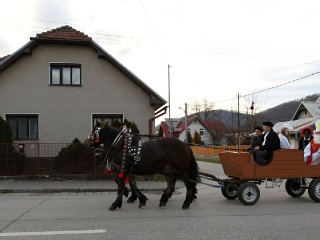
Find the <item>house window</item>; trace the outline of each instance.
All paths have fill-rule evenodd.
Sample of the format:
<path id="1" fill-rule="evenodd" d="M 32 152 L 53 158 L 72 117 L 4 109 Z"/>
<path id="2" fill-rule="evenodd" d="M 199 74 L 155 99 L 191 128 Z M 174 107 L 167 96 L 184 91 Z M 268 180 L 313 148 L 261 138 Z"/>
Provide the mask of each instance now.
<path id="1" fill-rule="evenodd" d="M 36 114 L 10 114 L 6 115 L 6 121 L 10 124 L 12 132 L 12 138 L 15 139 L 38 139 L 38 130 L 39 126 L 38 121 L 38 115 Z"/>
<path id="2" fill-rule="evenodd" d="M 82 81 L 81 80 L 81 65 L 79 64 L 74 64 L 60 63 L 62 64 L 56 63 L 51 63 L 50 66 L 50 85 L 54 85 L 81 86 Z"/>
<path id="3" fill-rule="evenodd" d="M 102 121 L 106 121 L 108 125 L 111 125 L 113 121 L 117 120 L 116 119 L 121 123 L 123 123 L 123 114 L 92 114 L 92 130 L 98 121 L 100 124 Z"/>
<path id="4" fill-rule="evenodd" d="M 204 133 L 204 129 L 200 128 L 200 134 L 202 137 Z"/>

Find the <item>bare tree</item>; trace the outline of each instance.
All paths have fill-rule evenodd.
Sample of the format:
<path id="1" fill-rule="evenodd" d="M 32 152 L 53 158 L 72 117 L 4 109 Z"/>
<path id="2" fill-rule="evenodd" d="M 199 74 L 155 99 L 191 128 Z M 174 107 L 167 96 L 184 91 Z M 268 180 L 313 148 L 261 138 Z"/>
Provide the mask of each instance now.
<path id="1" fill-rule="evenodd" d="M 204 114 L 204 122 L 210 121 L 209 120 L 211 115 L 213 115 L 214 105 L 213 101 L 209 101 L 206 97 L 205 99 L 204 97 L 202 105 L 202 110 Z"/>
<path id="2" fill-rule="evenodd" d="M 208 99 L 206 98 L 204 98 L 201 103 L 200 101 L 196 100 L 191 104 L 191 109 L 193 114 L 194 114 L 202 121 L 206 122 L 211 120 L 211 121 L 213 120 L 214 112 L 214 103 Z"/>
<path id="3" fill-rule="evenodd" d="M 191 105 L 192 114 L 195 114 L 201 121 L 201 104 L 197 101 L 199 100 L 195 100 Z"/>

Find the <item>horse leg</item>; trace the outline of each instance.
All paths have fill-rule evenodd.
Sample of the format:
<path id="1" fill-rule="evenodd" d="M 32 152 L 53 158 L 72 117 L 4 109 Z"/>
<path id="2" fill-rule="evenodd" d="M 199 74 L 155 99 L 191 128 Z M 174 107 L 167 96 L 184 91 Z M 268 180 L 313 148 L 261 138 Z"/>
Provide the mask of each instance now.
<path id="1" fill-rule="evenodd" d="M 196 195 L 198 191 L 196 187 L 196 184 L 193 184 L 192 191 L 192 196 L 193 200 L 198 198 L 197 197 Z"/>
<path id="2" fill-rule="evenodd" d="M 129 192 L 127 187 L 125 186 L 124 185 L 124 190 L 123 195 L 127 198 L 128 198 Z M 115 181 L 117 185 L 119 185 L 118 182 L 118 177 L 116 177 Z"/>
<path id="3" fill-rule="evenodd" d="M 116 199 L 109 208 L 110 211 L 113 211 L 117 209 L 118 208 L 120 209 L 122 205 L 122 201 L 123 197 L 124 194 L 126 189 L 125 186 L 124 182 L 125 176 L 124 177 L 120 179 L 121 178 L 117 178 L 117 181 L 116 181 L 118 185 L 118 194 Z"/>
<path id="4" fill-rule="evenodd" d="M 167 187 L 166 189 L 162 195 L 160 201 L 159 207 L 166 206 L 166 204 L 168 200 L 171 196 L 174 189 L 175 183 L 175 178 L 167 176 L 166 177 L 167 183 Z"/>
<path id="5" fill-rule="evenodd" d="M 197 193 L 196 184 L 196 183 L 191 182 L 187 180 L 184 180 L 185 185 L 187 189 L 186 194 L 186 198 L 182 206 L 183 209 L 188 209 L 193 200 L 197 198 L 195 194 Z"/>
<path id="6" fill-rule="evenodd" d="M 173 193 L 175 190 L 175 184 L 177 180 L 175 177 L 173 180 L 173 186 L 169 195 L 169 198 L 171 198 Z"/>
<path id="7" fill-rule="evenodd" d="M 129 185 L 131 189 L 131 196 L 127 199 L 127 203 L 134 203 L 134 201 L 136 201 L 138 197 L 135 190 L 134 189 L 136 186 L 136 182 L 134 174 L 133 176 L 131 176 L 129 177 L 130 181 L 129 180 Z"/>
<path id="8" fill-rule="evenodd" d="M 139 190 L 134 182 L 129 182 L 131 188 L 133 192 L 134 193 L 130 196 L 134 196 L 132 195 L 136 196 L 139 200 L 139 208 L 140 208 L 146 205 L 146 200 L 148 200 L 148 198 Z"/>

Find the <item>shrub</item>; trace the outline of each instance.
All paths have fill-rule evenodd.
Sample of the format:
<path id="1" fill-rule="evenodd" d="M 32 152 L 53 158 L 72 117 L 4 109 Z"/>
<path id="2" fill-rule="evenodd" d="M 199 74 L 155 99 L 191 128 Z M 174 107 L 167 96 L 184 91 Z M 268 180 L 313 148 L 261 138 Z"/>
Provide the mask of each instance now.
<path id="1" fill-rule="evenodd" d="M 12 144 L 12 133 L 11 128 L 9 123 L 0 117 L 0 173 L 4 175 L 13 175 L 23 173 L 26 167 L 26 155 L 22 154 L 15 150 L 14 146 Z"/>
<path id="2" fill-rule="evenodd" d="M 68 147 L 62 148 L 58 155 L 54 160 L 54 170 L 60 173 L 66 172 L 64 173 L 90 173 L 95 170 L 95 162 L 94 149 L 80 142 L 76 137 Z"/>

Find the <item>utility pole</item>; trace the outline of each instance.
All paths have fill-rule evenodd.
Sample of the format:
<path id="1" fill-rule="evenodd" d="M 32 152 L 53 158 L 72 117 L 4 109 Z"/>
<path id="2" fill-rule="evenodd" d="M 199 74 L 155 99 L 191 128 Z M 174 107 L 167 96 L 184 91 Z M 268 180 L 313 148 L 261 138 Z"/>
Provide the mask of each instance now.
<path id="1" fill-rule="evenodd" d="M 188 138 L 187 123 L 187 103 L 185 103 L 185 136 L 186 142 L 188 145 Z"/>
<path id="2" fill-rule="evenodd" d="M 188 145 L 188 138 L 187 123 L 187 103 L 185 103 L 185 110 L 183 110 L 180 106 L 179 109 L 182 109 L 180 110 L 184 111 L 185 115 L 185 141 Z"/>
<path id="3" fill-rule="evenodd" d="M 239 100 L 240 96 L 238 92 L 238 154 L 240 151 L 240 112 L 239 108 L 240 108 Z"/>
<path id="4" fill-rule="evenodd" d="M 172 137 L 172 124 L 170 112 L 171 107 L 170 98 L 170 66 L 168 63 L 168 96 L 169 112 L 169 136 Z"/>

